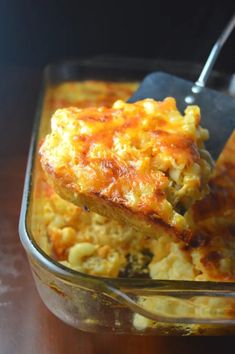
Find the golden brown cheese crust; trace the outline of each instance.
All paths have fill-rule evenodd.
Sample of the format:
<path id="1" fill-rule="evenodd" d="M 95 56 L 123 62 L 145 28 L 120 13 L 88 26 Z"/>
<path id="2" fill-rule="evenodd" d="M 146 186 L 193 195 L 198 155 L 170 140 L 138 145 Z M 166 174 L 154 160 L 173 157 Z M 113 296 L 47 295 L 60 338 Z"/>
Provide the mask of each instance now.
<path id="1" fill-rule="evenodd" d="M 74 81 L 72 82 L 64 82 L 60 84 L 53 86 L 51 89 L 50 95 L 47 100 L 47 107 L 53 112 L 60 108 L 71 107 L 71 106 L 75 107 L 84 108 L 98 106 L 102 106 L 111 107 L 114 102 L 118 99 L 127 100 L 135 92 L 139 85 L 138 82 L 111 82 L 92 80 L 86 80 L 79 82 Z"/>
<path id="2" fill-rule="evenodd" d="M 166 232 L 186 240 L 190 239 L 190 234 L 181 211 L 205 194 L 210 173 L 210 165 L 201 152 L 204 147 L 203 143 L 208 137 L 208 132 L 199 126 L 200 118 L 199 107 L 193 106 L 187 108 L 183 117 L 177 109 L 175 101 L 172 97 L 160 102 L 148 99 L 132 104 L 117 101 L 112 108 L 89 108 L 81 110 L 73 107 L 56 111 L 52 119 L 52 132 L 46 138 L 40 149 L 42 165 L 55 189 L 63 198 L 76 204 L 85 206 L 91 210 L 105 216 L 130 223 L 135 227 L 149 233 L 157 233 L 161 235 Z"/>

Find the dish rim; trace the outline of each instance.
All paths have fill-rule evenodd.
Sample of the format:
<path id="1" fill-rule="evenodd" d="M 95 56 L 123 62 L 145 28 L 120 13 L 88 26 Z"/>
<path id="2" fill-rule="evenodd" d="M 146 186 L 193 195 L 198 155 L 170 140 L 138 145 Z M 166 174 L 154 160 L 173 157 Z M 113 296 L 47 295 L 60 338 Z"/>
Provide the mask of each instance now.
<path id="1" fill-rule="evenodd" d="M 156 295 L 179 296 L 204 296 L 227 297 L 235 297 L 235 282 L 196 281 L 180 280 L 162 280 L 142 278 L 118 278 L 102 277 L 83 273 L 66 267 L 47 255 L 37 244 L 27 223 L 30 210 L 30 201 L 32 197 L 32 190 L 34 169 L 37 157 L 36 155 L 42 110 L 45 95 L 51 71 L 59 65 L 76 65 L 95 66 L 98 62 L 89 60 L 79 60 L 75 61 L 64 61 L 49 65 L 45 68 L 37 106 L 33 126 L 25 178 L 21 208 L 19 224 L 19 233 L 21 242 L 25 249 L 27 254 L 37 260 L 42 267 L 59 278 L 76 286 L 81 285 L 81 280 L 85 281 L 86 287 L 90 289 L 102 292 L 118 299 L 119 295 L 121 303 L 125 302 L 130 308 L 130 301 L 133 301 L 129 295 L 148 296 Z M 186 319 L 187 323 L 209 323 L 206 321 L 194 321 Z M 138 308 L 131 308 L 137 312 L 140 306 L 134 302 L 134 306 L 138 306 Z M 177 317 L 173 320 L 164 322 L 179 322 Z M 235 323 L 235 319 L 228 319 L 228 323 Z M 219 323 L 212 320 L 210 322 Z M 179 321 L 184 323 L 185 321 Z"/>

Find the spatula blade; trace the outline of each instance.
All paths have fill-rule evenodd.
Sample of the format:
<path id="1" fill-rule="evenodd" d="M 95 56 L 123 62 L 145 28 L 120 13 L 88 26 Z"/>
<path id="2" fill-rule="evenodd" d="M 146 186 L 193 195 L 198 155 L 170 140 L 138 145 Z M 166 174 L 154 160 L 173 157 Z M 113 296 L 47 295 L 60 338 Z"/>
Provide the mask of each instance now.
<path id="1" fill-rule="evenodd" d="M 195 103 L 201 108 L 201 125 L 209 130 L 210 134 L 210 138 L 206 145 L 214 159 L 217 159 L 231 133 L 235 127 L 235 99 L 218 91 L 207 88 L 203 88 L 201 92 L 197 94 Z M 194 83 L 163 72 L 155 72 L 148 75 L 143 81 L 138 89 L 129 100 L 129 102 L 133 102 L 147 98 L 152 98 L 157 100 L 161 100 L 170 95 L 176 99 L 179 110 L 183 112 L 187 104 L 184 102 L 186 96 L 190 95 L 192 87 Z"/>

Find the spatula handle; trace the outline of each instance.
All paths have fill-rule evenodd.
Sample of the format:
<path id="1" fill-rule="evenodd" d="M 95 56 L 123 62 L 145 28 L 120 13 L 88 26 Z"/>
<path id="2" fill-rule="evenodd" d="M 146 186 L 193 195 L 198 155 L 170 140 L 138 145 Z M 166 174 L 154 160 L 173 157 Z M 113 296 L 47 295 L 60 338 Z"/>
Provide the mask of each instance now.
<path id="1" fill-rule="evenodd" d="M 195 85 L 200 87 L 204 87 L 208 79 L 216 60 L 224 44 L 233 30 L 235 26 L 235 13 L 233 16 L 226 26 L 216 42 L 213 47 L 206 62 L 200 75 L 198 79 L 195 83 Z"/>
<path id="2" fill-rule="evenodd" d="M 224 44 L 233 30 L 235 26 L 235 13 L 227 24 L 223 31 L 214 45 L 204 66 L 200 75 L 198 79 L 193 86 L 191 90 L 192 94 L 189 95 L 185 97 L 185 102 L 188 104 L 192 104 L 194 103 L 196 94 L 199 93 L 206 84 L 207 81 L 212 70 L 216 60 Z"/>

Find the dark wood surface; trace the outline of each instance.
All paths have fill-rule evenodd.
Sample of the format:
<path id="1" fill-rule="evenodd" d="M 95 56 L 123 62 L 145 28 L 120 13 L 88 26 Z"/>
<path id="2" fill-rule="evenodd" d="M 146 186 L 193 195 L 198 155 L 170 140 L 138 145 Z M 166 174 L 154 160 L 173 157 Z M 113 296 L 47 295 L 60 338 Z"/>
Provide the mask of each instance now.
<path id="1" fill-rule="evenodd" d="M 49 312 L 40 299 L 35 288 L 25 253 L 20 243 L 18 235 L 18 223 L 25 169 L 33 119 L 41 77 L 41 71 L 13 67 L 0 70 L 1 77 L 0 88 L 0 204 L 0 354 L 70 354 L 79 353 L 83 354 L 98 353 L 133 353 L 137 354 L 142 353 L 150 354 L 154 353 L 169 354 L 178 353 L 182 354 L 199 353 L 224 353 L 233 352 L 233 346 L 228 337 L 212 338 L 192 338 L 167 337 L 119 336 L 103 334 L 95 334 L 85 333 L 72 328 L 62 322 Z"/>

